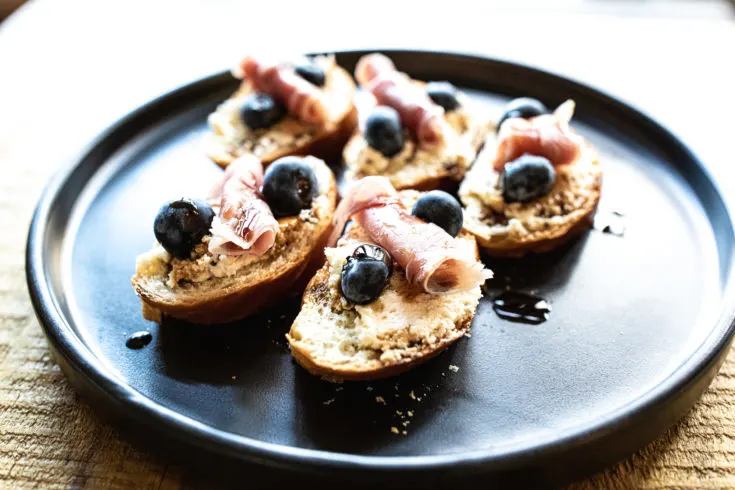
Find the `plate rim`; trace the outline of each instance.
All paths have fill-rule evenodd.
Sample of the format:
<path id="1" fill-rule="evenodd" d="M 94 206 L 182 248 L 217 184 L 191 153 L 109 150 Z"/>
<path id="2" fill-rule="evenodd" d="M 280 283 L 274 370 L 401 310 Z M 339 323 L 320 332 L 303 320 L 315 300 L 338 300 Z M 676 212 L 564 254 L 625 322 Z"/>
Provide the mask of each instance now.
<path id="1" fill-rule="evenodd" d="M 509 469 L 543 457 L 549 457 L 624 430 L 646 412 L 663 406 L 708 376 L 713 377 L 722 362 L 735 333 L 735 285 L 732 276 L 735 271 L 735 249 L 730 253 L 727 279 L 721 300 L 721 312 L 713 328 L 686 360 L 678 365 L 667 377 L 634 400 L 613 410 L 598 420 L 561 432 L 534 444 L 526 440 L 509 447 L 500 445 L 500 452 L 492 448 L 432 455 L 386 456 L 359 455 L 327 450 L 303 448 L 268 442 L 220 430 L 156 403 L 110 372 L 78 336 L 60 308 L 46 276 L 44 245 L 51 209 L 65 183 L 90 152 L 125 126 L 171 98 L 183 96 L 208 84 L 218 84 L 231 75 L 226 70 L 189 82 L 165 93 L 138 107 L 109 126 L 80 151 L 50 179 L 39 200 L 29 228 L 26 250 L 26 280 L 33 307 L 52 350 L 61 359 L 67 378 L 79 377 L 97 394 L 115 403 L 126 416 L 175 438 L 236 459 L 293 469 L 311 467 L 333 470 L 372 470 L 387 471 L 444 470 L 451 467 L 453 471 Z M 515 70 L 527 71 L 574 87 L 627 112 L 674 145 L 696 166 L 712 187 L 724 209 L 727 222 L 733 230 L 733 214 L 720 186 L 706 166 L 690 148 L 673 132 L 634 106 L 588 84 L 530 65 L 465 51 L 446 51 L 407 49 L 356 49 L 332 51 L 337 54 L 356 55 L 378 51 L 390 55 L 415 54 L 456 57 L 487 64 L 504 65 Z M 687 409 L 700 397 L 699 392 Z"/>

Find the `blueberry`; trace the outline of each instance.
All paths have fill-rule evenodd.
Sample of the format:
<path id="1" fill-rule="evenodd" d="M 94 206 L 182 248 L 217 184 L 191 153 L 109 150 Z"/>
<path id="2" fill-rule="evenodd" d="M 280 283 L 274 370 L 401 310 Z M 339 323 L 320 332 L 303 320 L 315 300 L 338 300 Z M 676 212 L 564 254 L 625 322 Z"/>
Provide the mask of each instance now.
<path id="1" fill-rule="evenodd" d="M 214 212 L 209 204 L 201 200 L 179 199 L 164 204 L 159 210 L 154 222 L 154 235 L 166 251 L 179 258 L 187 258 L 193 249 L 209 231 L 214 216 Z"/>
<path id="2" fill-rule="evenodd" d="M 544 114 L 549 112 L 545 105 L 536 99 L 532 98 L 523 97 L 512 100 L 508 103 L 498 123 L 497 128 L 499 129 L 501 125 L 506 119 L 515 118 L 522 118 L 527 119 Z"/>
<path id="3" fill-rule="evenodd" d="M 365 137 L 369 145 L 386 157 L 391 157 L 400 152 L 404 144 L 404 137 L 401 123 L 399 115 L 395 109 L 387 106 L 377 106 L 367 118 L 365 132 Z"/>
<path id="4" fill-rule="evenodd" d="M 318 195 L 318 183 L 313 169 L 305 163 L 303 157 L 287 156 L 279 159 L 272 163 L 265 171 L 262 193 L 271 210 L 276 218 L 296 215 L 302 210 L 310 207 L 313 199 Z"/>
<path id="5" fill-rule="evenodd" d="M 453 237 L 456 237 L 462 228 L 463 224 L 463 213 L 462 208 L 458 201 L 448 193 L 438 190 L 434 190 L 423 194 L 416 202 L 412 209 L 412 214 L 417 217 L 425 221 L 433 223 L 440 227 Z"/>
<path id="6" fill-rule="evenodd" d="M 457 109 L 460 105 L 460 104 L 457 98 L 457 89 L 450 83 L 446 81 L 436 81 L 426 83 L 426 92 L 433 102 L 444 108 L 444 110 L 448 112 Z"/>
<path id="7" fill-rule="evenodd" d="M 245 100 L 241 109 L 241 117 L 246 126 L 252 129 L 259 129 L 271 127 L 282 118 L 286 113 L 285 108 L 278 102 L 269 95 L 257 93 L 250 96 Z"/>
<path id="8" fill-rule="evenodd" d="M 295 72 L 304 79 L 316 86 L 323 87 L 326 81 L 326 75 L 323 68 L 310 60 L 306 60 L 306 61 L 295 65 Z"/>
<path id="9" fill-rule="evenodd" d="M 340 287 L 342 295 L 349 301 L 356 304 L 367 304 L 375 300 L 380 294 L 387 284 L 392 268 L 388 261 L 392 262 L 388 253 L 380 247 L 368 244 L 358 247 L 352 256 L 348 257 L 342 268 Z"/>
<path id="10" fill-rule="evenodd" d="M 506 164 L 502 176 L 502 182 L 503 196 L 506 202 L 524 202 L 532 200 L 547 194 L 553 187 L 556 175 L 555 170 L 547 158 L 526 154 Z"/>

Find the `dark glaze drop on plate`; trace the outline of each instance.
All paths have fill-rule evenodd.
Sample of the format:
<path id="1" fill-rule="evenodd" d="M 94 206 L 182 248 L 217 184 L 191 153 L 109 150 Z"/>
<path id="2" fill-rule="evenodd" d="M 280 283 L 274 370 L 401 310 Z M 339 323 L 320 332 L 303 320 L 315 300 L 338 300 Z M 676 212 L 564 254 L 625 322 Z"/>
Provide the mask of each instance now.
<path id="1" fill-rule="evenodd" d="M 551 308 L 547 301 L 540 297 L 516 291 L 506 291 L 501 293 L 493 299 L 493 308 L 495 312 L 500 318 L 515 322 L 535 324 L 539 324 L 549 319 Z"/>
<path id="2" fill-rule="evenodd" d="M 126 342 L 126 347 L 137 350 L 142 348 L 148 345 L 152 340 L 152 334 L 147 331 L 138 331 L 129 336 Z"/>

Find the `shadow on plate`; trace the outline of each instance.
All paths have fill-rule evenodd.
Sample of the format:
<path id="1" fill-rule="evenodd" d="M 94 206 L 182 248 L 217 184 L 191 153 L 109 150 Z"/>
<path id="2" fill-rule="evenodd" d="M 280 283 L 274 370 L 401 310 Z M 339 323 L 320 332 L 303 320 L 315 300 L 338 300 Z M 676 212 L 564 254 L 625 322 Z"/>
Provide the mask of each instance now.
<path id="1" fill-rule="evenodd" d="M 247 384 L 256 378 L 260 381 L 269 371 L 267 360 L 289 352 L 285 335 L 299 310 L 300 298 L 289 298 L 279 305 L 255 316 L 240 321 L 218 325 L 195 325 L 174 319 L 166 319 L 159 329 L 159 338 L 157 344 L 161 361 L 161 370 L 168 376 L 181 381 L 217 385 L 232 385 L 234 380 L 239 384 Z"/>
<path id="2" fill-rule="evenodd" d="M 594 229 L 590 230 L 581 236 L 549 252 L 542 254 L 529 254 L 520 258 L 496 258 L 483 256 L 483 262 L 493 271 L 494 277 L 486 283 L 487 291 L 496 291 L 503 290 L 508 287 L 513 290 L 532 292 L 542 288 L 548 290 L 552 290 L 565 285 L 573 274 L 586 245 L 590 233 L 595 233 Z"/>
<path id="3" fill-rule="evenodd" d="M 456 348 L 463 348 L 460 341 L 435 358 L 399 376 L 382 380 L 345 382 L 340 384 L 328 382 L 309 374 L 306 370 L 299 368 L 295 374 L 294 385 L 294 397 L 297 402 L 297 410 L 294 423 L 300 426 L 294 431 L 302 437 L 302 442 L 320 449 L 369 455 L 386 447 L 387 443 L 400 453 L 402 443 L 408 440 L 407 436 L 425 424 L 430 424 L 441 404 L 451 397 L 451 392 L 454 388 L 449 375 Z M 410 451 L 409 445 L 402 451 Z"/>

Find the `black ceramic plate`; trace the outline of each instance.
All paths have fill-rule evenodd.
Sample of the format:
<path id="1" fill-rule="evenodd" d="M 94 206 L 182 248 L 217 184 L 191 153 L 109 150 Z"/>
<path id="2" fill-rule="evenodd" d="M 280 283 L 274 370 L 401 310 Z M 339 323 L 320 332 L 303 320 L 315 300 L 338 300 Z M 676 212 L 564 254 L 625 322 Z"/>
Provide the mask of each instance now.
<path id="1" fill-rule="evenodd" d="M 152 246 L 152 219 L 164 199 L 203 195 L 220 170 L 202 153 L 207 114 L 237 86 L 229 74 L 218 74 L 174 91 L 132 113 L 103 134 L 73 164 L 54 178 L 41 200 L 29 232 L 27 271 L 32 300 L 52 347 L 71 382 L 95 403 L 137 425 L 230 459 L 296 470 L 327 470 L 348 475 L 424 478 L 450 474 L 481 474 L 490 479 L 519 476 L 555 482 L 598 469 L 634 451 L 683 415 L 712 380 L 731 340 L 735 302 L 731 293 L 734 235 L 729 213 L 704 167 L 684 145 L 648 117 L 610 97 L 578 83 L 523 66 L 457 54 L 397 51 L 390 53 L 399 67 L 420 79 L 449 79 L 495 110 L 511 96 L 531 95 L 553 107 L 569 97 L 577 101 L 575 127 L 599 149 L 606 169 L 600 215 L 604 220 L 613 210 L 624 213 L 624 236 L 596 231 L 546 256 L 510 261 L 487 261 L 496 274 L 480 304 L 470 338 L 464 338 L 436 359 L 403 376 L 388 381 L 334 385 L 312 377 L 292 362 L 284 337 L 298 309 L 298 300 L 285 300 L 280 307 L 236 324 L 208 327 L 169 323 L 160 327 L 144 320 L 130 282 L 136 255 Z M 507 288 L 538 294 L 553 306 L 549 321 L 536 325 L 508 322 L 494 314 L 491 298 Z M 129 334 L 148 329 L 154 340 L 140 351 L 125 348 Z M 351 71 L 361 52 L 338 53 L 338 62 Z"/>

